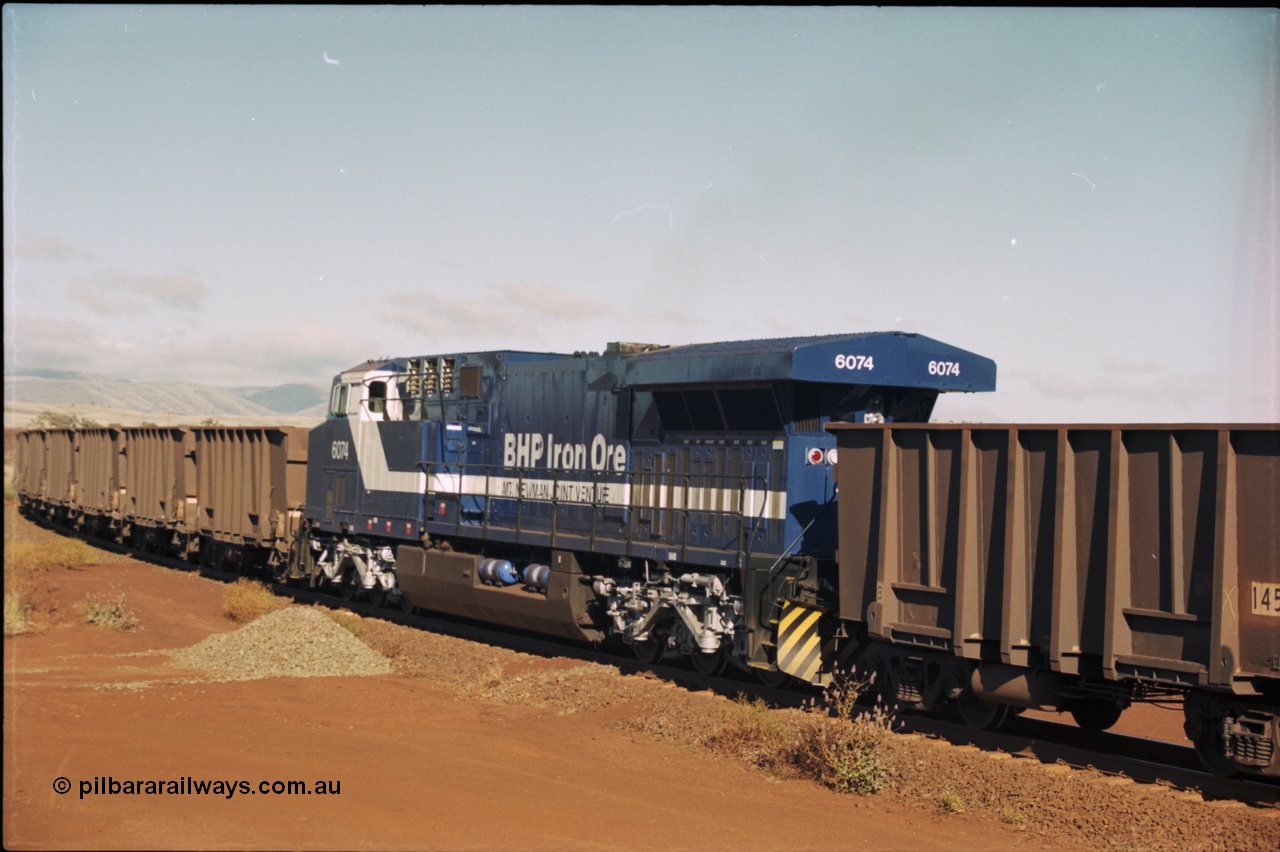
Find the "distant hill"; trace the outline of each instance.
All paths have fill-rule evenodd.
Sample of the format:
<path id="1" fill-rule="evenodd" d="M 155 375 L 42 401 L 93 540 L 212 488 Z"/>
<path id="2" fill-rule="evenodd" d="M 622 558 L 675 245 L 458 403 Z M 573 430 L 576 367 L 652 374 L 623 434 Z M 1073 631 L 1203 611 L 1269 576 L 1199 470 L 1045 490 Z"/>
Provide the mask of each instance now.
<path id="1" fill-rule="evenodd" d="M 302 384 L 283 384 L 272 388 L 262 389 L 252 389 L 253 392 L 244 394 L 244 398 L 253 403 L 275 412 L 286 414 L 299 413 L 327 402 L 329 389 L 318 386 Z"/>
<path id="2" fill-rule="evenodd" d="M 74 371 L 52 369 L 30 368 L 32 369 L 18 370 L 6 375 L 7 382 L 9 375 L 20 377 L 31 377 L 51 379 L 83 379 L 92 378 L 94 376 Z"/>
<path id="3" fill-rule="evenodd" d="M 300 413 L 288 414 L 269 413 L 265 415 L 240 416 L 144 412 L 90 405 L 39 404 L 15 402 L 4 402 L 4 428 L 8 430 L 30 428 L 41 414 L 47 413 L 77 417 L 82 421 L 105 425 L 135 426 L 146 425 L 176 426 L 181 425 L 199 425 L 211 419 L 219 426 L 301 426 L 310 429 L 324 421 L 328 406 L 319 406 Z"/>
<path id="4" fill-rule="evenodd" d="M 152 415 L 149 419 L 162 422 L 161 417 L 193 423 L 208 418 L 234 418 L 242 422 L 247 419 L 267 423 L 280 421 L 282 415 L 312 418 L 323 409 L 328 393 L 327 388 L 302 384 L 286 384 L 274 387 L 224 388 L 189 382 L 135 382 L 89 374 L 47 370 L 5 375 L 4 380 L 4 399 L 7 411 L 28 410 L 45 406 L 59 409 L 71 406 Z"/>

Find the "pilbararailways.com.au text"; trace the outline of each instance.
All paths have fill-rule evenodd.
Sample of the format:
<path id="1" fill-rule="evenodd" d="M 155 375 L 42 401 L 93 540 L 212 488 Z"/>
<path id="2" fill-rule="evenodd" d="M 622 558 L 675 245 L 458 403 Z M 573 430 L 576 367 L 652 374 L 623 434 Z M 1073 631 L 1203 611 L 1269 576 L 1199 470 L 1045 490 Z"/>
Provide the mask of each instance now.
<path id="1" fill-rule="evenodd" d="M 237 795 L 341 795 L 341 784 L 339 780 L 319 780 L 312 782 L 297 780 L 265 780 L 254 783 L 247 780 L 206 780 L 185 776 L 175 779 L 132 779 L 118 780 L 111 776 L 96 776 L 78 782 L 80 800 L 90 796 L 132 795 L 137 796 L 180 796 L 195 795 L 220 796 L 228 800 Z M 71 788 L 70 780 L 60 776 L 54 783 L 55 792 L 68 793 Z"/>

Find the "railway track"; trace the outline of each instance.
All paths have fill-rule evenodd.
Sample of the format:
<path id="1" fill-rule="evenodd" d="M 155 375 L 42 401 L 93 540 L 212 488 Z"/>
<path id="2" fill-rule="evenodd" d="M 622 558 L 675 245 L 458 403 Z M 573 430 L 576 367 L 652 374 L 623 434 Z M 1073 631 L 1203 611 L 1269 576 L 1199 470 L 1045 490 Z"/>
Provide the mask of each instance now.
<path id="1" fill-rule="evenodd" d="M 1280 807 L 1280 785 L 1262 781 L 1218 777 L 1200 769 L 1193 748 L 1110 733 L 1089 734 L 1071 725 L 1021 718 L 1016 719 L 1002 732 L 985 732 L 941 718 L 909 714 L 900 714 L 894 726 L 897 731 L 938 738 L 959 746 L 970 746 L 1083 770 L 1091 769 L 1109 776 L 1196 793 L 1208 800 L 1231 800 L 1257 807 Z M 420 612 L 408 614 L 362 602 L 347 602 L 325 592 L 275 584 L 273 590 L 302 602 L 342 609 L 408 626 L 535 655 L 565 657 L 612 666 L 625 673 L 652 676 L 694 691 L 706 690 L 729 697 L 759 698 L 777 707 L 799 707 L 821 694 L 819 690 L 797 682 L 796 688 L 768 688 L 736 672 L 709 677 L 683 667 L 638 662 L 621 650 L 586 647 L 553 639 L 530 636 L 463 619 Z"/>
<path id="2" fill-rule="evenodd" d="M 1223 778 L 1201 770 L 1193 748 L 1110 733 L 1090 734 L 1074 726 L 1019 717 L 1000 732 L 983 731 L 939 717 L 902 713 L 894 720 L 894 731 L 941 739 L 958 746 L 967 746 L 1081 770 L 1093 770 L 1113 777 L 1200 794 L 1207 800 L 1229 800 L 1256 807 L 1280 808 L 1280 784 L 1239 778 Z M 533 636 L 463 618 L 420 611 L 408 613 L 358 600 L 347 601 L 329 592 L 272 582 L 273 592 L 299 602 L 346 610 L 367 617 L 538 656 L 563 657 L 612 666 L 625 673 L 654 677 L 693 691 L 710 691 L 728 697 L 758 698 L 776 707 L 799 707 L 821 694 L 819 689 L 797 682 L 795 688 L 769 688 L 735 671 L 711 677 L 676 665 L 642 663 L 620 648 L 583 646 L 552 638 Z M 176 570 L 191 571 L 226 583 L 246 575 L 133 549 L 106 540 L 70 533 L 98 548 Z M 67 535 L 68 530 L 36 521 L 46 528 Z"/>

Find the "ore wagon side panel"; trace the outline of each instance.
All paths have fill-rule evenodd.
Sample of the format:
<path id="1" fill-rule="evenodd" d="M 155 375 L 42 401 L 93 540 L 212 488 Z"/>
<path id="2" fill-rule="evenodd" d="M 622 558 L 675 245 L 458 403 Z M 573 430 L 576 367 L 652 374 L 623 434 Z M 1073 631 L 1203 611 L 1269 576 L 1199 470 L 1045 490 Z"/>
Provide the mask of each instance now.
<path id="1" fill-rule="evenodd" d="M 45 498 L 50 504 L 65 507 L 74 503 L 76 491 L 76 462 L 77 431 L 69 429 L 52 429 L 45 431 L 46 466 Z"/>
<path id="2" fill-rule="evenodd" d="M 108 517 L 119 517 L 119 492 L 120 456 L 124 449 L 125 435 L 121 430 L 107 427 L 83 429 L 79 433 L 76 466 L 77 485 L 74 502 L 79 511 L 87 516 Z"/>
<path id="3" fill-rule="evenodd" d="M 840 600 L 842 618 L 864 622 L 871 638 L 950 652 L 959 657 L 1114 680 L 1129 678 L 1251 694 L 1258 678 L 1273 678 L 1280 669 L 1280 561 L 1280 429 L 1274 426 L 931 426 L 832 426 L 839 440 Z"/>
<path id="4" fill-rule="evenodd" d="M 28 430 L 17 433 L 14 454 L 14 488 L 24 500 L 29 502 L 43 498 L 45 490 L 45 465 L 46 461 L 45 432 L 37 430 Z"/>
<path id="5" fill-rule="evenodd" d="M 187 476 L 187 457 L 194 449 L 194 438 L 188 429 L 180 427 L 134 427 L 126 430 L 127 442 L 122 469 L 124 498 L 123 511 L 125 518 L 137 524 L 154 527 L 183 526 L 187 521 L 187 499 L 190 488 Z"/>
<path id="6" fill-rule="evenodd" d="M 216 541 L 232 544 L 276 545 L 286 532 L 285 516 L 300 505 L 305 495 L 306 429 L 293 427 L 194 428 L 194 470 L 198 508 L 196 526 L 198 531 Z"/>
<path id="7" fill-rule="evenodd" d="M 1228 520 L 1235 517 L 1236 595 L 1234 606 L 1230 594 L 1223 594 L 1221 604 L 1223 629 L 1215 635 L 1218 654 L 1224 669 L 1230 669 L 1232 660 L 1241 675 L 1257 675 L 1275 679 L 1280 673 L 1280 431 L 1238 431 L 1230 433 L 1225 475 L 1229 483 L 1234 481 L 1235 505 L 1224 512 Z M 1229 619 L 1231 612 L 1239 612 L 1238 637 L 1233 648 Z M 1223 574 L 1229 576 L 1230 572 L 1226 565 L 1229 548 L 1223 547 Z"/>

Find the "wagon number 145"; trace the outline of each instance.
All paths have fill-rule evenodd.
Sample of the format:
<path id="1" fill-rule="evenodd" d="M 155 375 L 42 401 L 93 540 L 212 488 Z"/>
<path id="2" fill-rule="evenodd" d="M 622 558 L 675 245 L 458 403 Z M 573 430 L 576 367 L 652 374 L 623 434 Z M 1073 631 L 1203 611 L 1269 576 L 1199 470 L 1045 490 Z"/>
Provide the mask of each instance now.
<path id="1" fill-rule="evenodd" d="M 1252 582 L 1252 613 L 1258 615 L 1264 615 L 1280 617 L 1280 584 Z"/>

